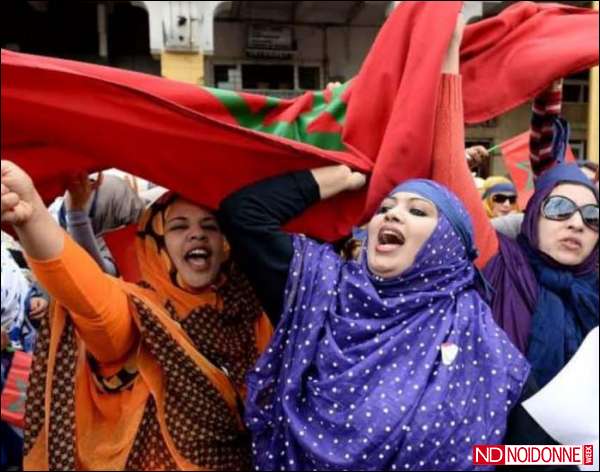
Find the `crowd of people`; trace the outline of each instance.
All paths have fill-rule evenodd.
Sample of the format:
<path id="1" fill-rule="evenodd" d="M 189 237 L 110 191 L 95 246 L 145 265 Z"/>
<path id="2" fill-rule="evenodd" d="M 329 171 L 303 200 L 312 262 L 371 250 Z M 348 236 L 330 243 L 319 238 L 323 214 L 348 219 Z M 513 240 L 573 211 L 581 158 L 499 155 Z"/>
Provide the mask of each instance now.
<path id="1" fill-rule="evenodd" d="M 489 155 L 483 147 L 465 149 L 460 140 L 464 128 L 458 58 L 462 27 L 460 19 L 443 63 L 433 154 L 445 155 L 444 168 L 433 169 L 432 178 L 403 181 L 387 195 L 369 221 L 344 243 L 333 245 L 282 230 L 284 224 L 319 201 L 364 188 L 368 178 L 342 164 L 272 177 L 231 194 L 215 213 L 169 190 L 149 201 L 116 176 L 74 176 L 64 197 L 47 209 L 31 178 L 16 164 L 2 160 L 2 223 L 10 225 L 19 243 L 2 243 L 2 382 L 10 377 L 14 352 L 36 353 L 28 379 L 23 425 L 2 422 L 2 466 L 42 470 L 372 470 L 474 470 L 472 447 L 476 444 L 557 444 L 523 407 L 523 402 L 549 383 L 573 357 L 589 333 L 598 326 L 598 166 L 591 163 L 565 164 L 565 124 L 560 115 L 560 82 L 555 83 L 533 103 L 530 151 L 536 189 L 525 209 L 518 206 L 516 185 L 506 176 L 491 176 L 479 191 L 470 172 Z M 139 268 L 139 280 L 126 282 L 102 235 L 132 223 L 137 227 L 132 245 Z M 485 246 L 475 244 L 475 234 L 484 235 Z M 464 202 L 481 201 L 470 213 Z"/>

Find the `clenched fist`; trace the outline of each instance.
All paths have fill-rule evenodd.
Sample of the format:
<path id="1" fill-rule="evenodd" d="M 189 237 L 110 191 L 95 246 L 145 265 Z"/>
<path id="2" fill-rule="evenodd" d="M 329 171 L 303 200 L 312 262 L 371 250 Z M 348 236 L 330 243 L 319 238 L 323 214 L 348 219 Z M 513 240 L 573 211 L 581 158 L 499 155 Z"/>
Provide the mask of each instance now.
<path id="1" fill-rule="evenodd" d="M 58 257 L 63 250 L 64 242 L 64 233 L 62 229 L 52 217 L 45 206 L 43 201 L 35 188 L 32 180 L 27 173 L 15 164 L 9 161 L 1 161 L 1 222 L 12 224 L 26 254 L 34 259 L 43 261 Z"/>
<path id="2" fill-rule="evenodd" d="M 1 221 L 18 226 L 25 224 L 32 218 L 35 206 L 40 200 L 33 183 L 32 179 L 22 169 L 12 162 L 3 160 L 1 162 Z"/>

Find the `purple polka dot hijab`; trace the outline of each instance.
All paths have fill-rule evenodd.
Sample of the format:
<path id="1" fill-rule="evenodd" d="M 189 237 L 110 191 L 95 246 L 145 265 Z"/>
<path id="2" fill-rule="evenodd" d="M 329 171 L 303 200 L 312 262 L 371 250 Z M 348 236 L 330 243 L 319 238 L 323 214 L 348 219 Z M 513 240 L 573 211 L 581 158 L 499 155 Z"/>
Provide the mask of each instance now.
<path id="1" fill-rule="evenodd" d="M 529 371 L 528 363 L 493 321 L 490 310 L 474 287 L 476 273 L 463 236 L 471 231 L 465 210 L 454 195 L 430 181 L 411 181 L 393 191 L 412 191 L 432 200 L 440 211 L 437 227 L 418 253 L 413 266 L 396 278 L 383 280 L 370 273 L 365 256 L 359 261 L 342 261 L 330 245 L 319 244 L 303 236 L 294 236 L 294 255 L 287 284 L 283 316 L 270 345 L 248 377 L 246 420 L 252 434 L 255 465 L 258 470 L 462 470 L 479 468 L 472 464 L 472 445 L 501 443 L 506 430 L 507 415 L 518 400 Z"/>

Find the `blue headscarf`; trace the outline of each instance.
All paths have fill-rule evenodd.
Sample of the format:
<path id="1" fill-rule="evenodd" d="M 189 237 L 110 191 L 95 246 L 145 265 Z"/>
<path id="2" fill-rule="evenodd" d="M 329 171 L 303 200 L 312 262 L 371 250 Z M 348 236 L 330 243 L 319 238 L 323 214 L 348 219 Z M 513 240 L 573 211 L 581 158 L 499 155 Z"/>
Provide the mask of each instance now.
<path id="1" fill-rule="evenodd" d="M 490 195 L 498 193 L 512 194 L 516 194 L 516 188 L 514 184 L 510 183 L 501 183 L 496 185 L 495 185 L 486 190 L 482 196 L 483 199 L 488 198 Z"/>
<path id="2" fill-rule="evenodd" d="M 294 253 L 286 289 L 283 316 L 269 346 L 248 378 L 246 421 L 252 433 L 255 464 L 259 470 L 435 470 L 486 468 L 472 465 L 472 444 L 498 444 L 505 434 L 508 412 L 517 402 L 529 371 L 528 363 L 493 321 L 490 310 L 474 286 L 476 275 L 472 260 L 475 255 L 470 221 L 464 208 L 453 194 L 431 181 L 410 181 L 394 191 L 414 192 L 436 203 L 440 212 L 437 226 L 417 254 L 413 265 L 399 276 L 383 280 L 370 272 L 366 256 L 357 261 L 343 261 L 330 245 L 321 245 L 303 236 L 294 236 Z"/>
<path id="3" fill-rule="evenodd" d="M 590 189 L 599 200 L 595 187 L 576 164 L 560 164 L 543 174 L 536 182 L 536 192 L 529 202 L 518 243 L 528 259 L 537 281 L 539 288 L 531 323 L 531 329 L 527 351 L 527 358 L 531 361 L 533 373 L 540 386 L 544 386 L 559 372 L 575 353 L 585 337 L 598 323 L 598 243 L 590 256 L 578 266 L 563 266 L 539 251 L 538 223 L 544 199 L 561 183 L 570 183 L 580 185 Z"/>
<path id="4" fill-rule="evenodd" d="M 467 253 L 468 260 L 473 263 L 477 258 L 479 253 L 474 240 L 472 222 L 468 213 L 458 198 L 452 193 L 438 184 L 430 180 L 424 179 L 414 179 L 397 186 L 390 195 L 400 192 L 405 192 L 416 193 L 432 201 L 440 211 L 447 218 L 455 232 L 459 235 Z M 473 266 L 476 276 L 477 285 L 486 302 L 490 301 L 493 290 L 483 275 L 476 266 Z"/>

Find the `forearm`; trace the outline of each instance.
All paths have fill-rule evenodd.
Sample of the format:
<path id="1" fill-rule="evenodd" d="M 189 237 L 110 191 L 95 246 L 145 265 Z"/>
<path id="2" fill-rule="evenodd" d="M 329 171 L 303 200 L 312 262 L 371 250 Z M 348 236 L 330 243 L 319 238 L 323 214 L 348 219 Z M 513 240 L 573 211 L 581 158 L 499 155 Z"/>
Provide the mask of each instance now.
<path id="1" fill-rule="evenodd" d="M 31 217 L 25 223 L 18 225 L 14 225 L 14 228 L 24 252 L 30 257 L 37 260 L 46 260 L 53 259 L 59 256 L 63 250 L 63 245 L 64 241 L 62 228 L 56 222 L 52 217 L 45 206 L 40 196 L 36 193 L 33 199 L 32 206 L 33 212 Z"/>
<path id="2" fill-rule="evenodd" d="M 347 189 L 347 182 L 352 173 L 349 167 L 342 165 L 337 166 L 329 166 L 311 170 L 311 173 L 318 186 L 320 199 L 327 199 Z"/>
<path id="3" fill-rule="evenodd" d="M 453 37 L 451 40 L 445 55 L 442 65 L 442 74 L 449 74 L 458 75 L 460 66 L 460 39 Z"/>
<path id="4" fill-rule="evenodd" d="M 68 309 L 70 315 L 88 350 L 101 362 L 114 362 L 125 356 L 138 338 L 129 309 L 128 297 L 116 279 L 103 273 L 98 266 L 84 250 L 76 244 L 62 230 L 58 237 L 64 248 L 55 258 L 38 260 L 29 255 L 29 263 L 37 279 L 56 300 Z"/>
<path id="5" fill-rule="evenodd" d="M 96 262 L 104 272 L 113 275 L 116 273 L 112 264 L 107 263 L 101 252 L 94 234 L 90 219 L 86 213 L 82 211 L 69 211 L 67 214 L 67 230 L 72 237 Z"/>
<path id="6" fill-rule="evenodd" d="M 442 79 L 435 121 L 433 152 L 433 179 L 450 189 L 460 198 L 470 215 L 473 223 L 475 240 L 480 253 L 477 263 L 479 267 L 484 267 L 488 260 L 496 254 L 498 246 L 496 233 L 487 216 L 481 202 L 481 198 L 464 157 L 464 129 L 461 82 L 460 76 L 445 74 Z"/>
<path id="7" fill-rule="evenodd" d="M 291 236 L 282 230 L 283 224 L 294 217 L 319 200 L 319 189 L 311 173 L 306 171 L 272 178 L 247 187 L 231 195 L 222 202 L 219 214 L 220 225 L 231 246 L 233 255 L 253 285 L 273 325 L 277 324 L 282 308 L 284 290 L 293 253 Z"/>

